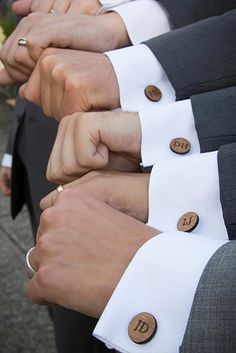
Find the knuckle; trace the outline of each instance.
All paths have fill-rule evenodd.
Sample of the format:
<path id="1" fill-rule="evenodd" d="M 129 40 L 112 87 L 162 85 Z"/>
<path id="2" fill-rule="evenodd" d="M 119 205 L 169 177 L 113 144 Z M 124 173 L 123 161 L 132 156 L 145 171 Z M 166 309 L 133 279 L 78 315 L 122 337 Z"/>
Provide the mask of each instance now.
<path id="1" fill-rule="evenodd" d="M 41 290 L 42 294 L 46 292 L 47 292 L 47 290 L 51 288 L 53 279 L 53 273 L 50 269 L 50 268 L 45 266 L 40 268 L 39 269 L 35 279 L 37 283 L 38 287 Z M 43 295 L 44 299 L 46 299 L 45 296 L 46 295 Z"/>
<path id="2" fill-rule="evenodd" d="M 40 67 L 42 71 L 48 71 L 55 63 L 55 56 L 52 54 L 48 55 L 45 55 L 42 59 L 40 63 Z"/>
<path id="3" fill-rule="evenodd" d="M 25 54 L 21 51 L 23 50 L 17 50 L 15 54 L 14 55 L 14 61 L 17 63 L 21 63 L 25 62 L 26 56 L 25 58 Z"/>
<path id="4" fill-rule="evenodd" d="M 43 212 L 42 213 L 40 219 L 40 223 L 45 224 L 50 224 L 59 222 L 60 218 L 60 210 L 58 210 L 55 206 L 47 209 Z"/>
<path id="5" fill-rule="evenodd" d="M 66 78 L 65 87 L 65 91 L 67 94 L 71 94 L 72 93 L 76 90 L 80 89 L 80 83 L 78 79 L 73 78 L 73 77 L 70 76 Z"/>
<path id="6" fill-rule="evenodd" d="M 50 251 L 52 247 L 51 242 L 50 236 L 46 234 L 42 235 L 37 241 L 37 247 L 40 253 L 42 253 Z"/>
<path id="7" fill-rule="evenodd" d="M 64 77 L 64 73 L 66 68 L 65 64 L 59 63 L 61 64 L 56 65 L 53 69 L 51 75 L 53 81 L 56 82 L 61 81 Z"/>

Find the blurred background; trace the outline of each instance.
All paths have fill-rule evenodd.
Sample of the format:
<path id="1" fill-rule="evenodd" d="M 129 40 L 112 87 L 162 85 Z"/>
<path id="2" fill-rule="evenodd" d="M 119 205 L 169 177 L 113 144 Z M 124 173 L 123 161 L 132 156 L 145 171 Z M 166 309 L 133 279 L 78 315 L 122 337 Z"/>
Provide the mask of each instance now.
<path id="1" fill-rule="evenodd" d="M 25 208 L 16 221 L 12 222 L 9 212 L 10 203 L 9 198 L 5 198 L 0 193 L 0 353 L 55 353 L 54 339 L 52 327 L 46 308 L 33 305 L 29 303 L 25 296 L 25 286 L 26 282 L 25 269 L 25 255 L 28 250 L 33 244 L 32 235 L 27 212 Z M 12 87 L 0 87 L 0 159 L 1 161 L 5 148 L 6 142 L 11 124 L 12 114 L 16 92 L 16 88 Z M 9 3 L 11 2 L 7 0 L 0 0 L 0 47 L 6 37 L 10 34 L 14 27 L 15 20 L 10 10 Z"/>

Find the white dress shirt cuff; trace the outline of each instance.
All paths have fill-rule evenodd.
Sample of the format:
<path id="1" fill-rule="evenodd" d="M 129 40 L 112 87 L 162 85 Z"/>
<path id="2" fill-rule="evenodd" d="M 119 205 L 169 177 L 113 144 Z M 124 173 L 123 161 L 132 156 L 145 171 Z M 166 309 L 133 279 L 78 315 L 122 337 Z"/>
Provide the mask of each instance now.
<path id="1" fill-rule="evenodd" d="M 102 6 L 100 10 L 99 9 L 99 13 L 104 13 L 108 11 L 109 11 L 115 7 L 128 2 L 132 1 L 134 0 L 99 0 Z"/>
<path id="2" fill-rule="evenodd" d="M 149 219 L 148 224 L 162 232 L 165 232 L 177 230 L 177 226 L 178 222 L 182 216 L 189 212 L 195 212 L 199 218 L 199 222 L 197 226 L 190 234 L 197 233 L 206 236 L 224 239 L 228 239 L 228 235 L 223 216 L 222 206 L 220 201 L 219 178 L 217 158 L 217 152 L 210 152 L 212 153 L 194 154 L 191 156 L 180 159 L 175 159 L 155 165 L 152 170 L 149 186 Z"/>
<path id="3" fill-rule="evenodd" d="M 155 0 L 136 0 L 113 8 L 113 11 L 117 12 L 121 17 L 125 24 L 131 43 L 135 45 L 162 34 L 170 31 L 170 27 L 167 14 L 161 5 Z"/>
<path id="4" fill-rule="evenodd" d="M 4 167 L 8 167 L 11 168 L 12 166 L 12 155 L 5 153 L 3 157 L 1 165 Z"/>
<path id="5" fill-rule="evenodd" d="M 147 242 L 138 252 L 130 264 L 114 292 L 95 329 L 94 336 L 104 342 L 109 348 L 113 348 L 120 352 L 129 353 L 178 353 L 181 345 L 198 283 L 205 267 L 212 256 L 226 241 L 212 239 L 198 235 L 193 236 L 179 232 L 161 234 Z M 155 317 L 158 324 L 157 332 L 153 339 L 142 345 L 135 344 L 128 336 L 128 326 L 133 317 L 142 312 L 148 312 Z"/>
<path id="6" fill-rule="evenodd" d="M 112 64 L 118 81 L 120 93 L 120 100 L 122 111 L 137 111 L 162 104 L 175 101 L 175 92 L 165 72 L 155 56 L 147 46 L 143 44 L 135 46 L 107 52 L 105 53 L 109 58 Z M 162 97 L 159 102 L 154 102 L 147 98 L 145 94 L 145 88 L 150 85 L 154 85 L 158 87 L 162 93 Z"/>
<path id="7" fill-rule="evenodd" d="M 167 160 L 171 158 L 183 158 L 182 156 L 175 153 L 170 149 L 170 144 L 173 139 L 182 137 L 188 140 L 191 144 L 191 149 L 188 155 L 195 153 L 200 153 L 200 147 L 195 125 L 191 102 L 190 100 L 187 100 L 178 102 L 171 103 L 150 108 L 145 110 L 141 108 L 139 112 L 142 134 L 141 152 L 142 158 L 142 163 L 144 167 L 151 166 L 158 162 Z"/>

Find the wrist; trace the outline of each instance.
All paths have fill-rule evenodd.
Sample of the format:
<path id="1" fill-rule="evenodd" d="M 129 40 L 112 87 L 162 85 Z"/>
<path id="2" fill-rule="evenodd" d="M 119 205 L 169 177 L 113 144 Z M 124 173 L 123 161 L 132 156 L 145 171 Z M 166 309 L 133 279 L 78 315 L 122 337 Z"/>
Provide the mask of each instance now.
<path id="1" fill-rule="evenodd" d="M 125 24 L 119 14 L 115 12 L 110 12 L 108 13 L 103 15 L 104 24 L 105 24 L 107 33 L 110 33 L 110 42 L 111 40 L 110 49 L 108 50 L 112 50 L 129 46 L 131 45 L 131 42 L 127 32 Z"/>

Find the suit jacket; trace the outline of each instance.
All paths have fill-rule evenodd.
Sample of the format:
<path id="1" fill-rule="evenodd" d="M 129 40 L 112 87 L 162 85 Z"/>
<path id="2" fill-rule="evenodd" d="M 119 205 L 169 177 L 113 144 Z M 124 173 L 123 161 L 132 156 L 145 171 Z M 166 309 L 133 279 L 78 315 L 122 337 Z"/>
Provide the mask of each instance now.
<path id="1" fill-rule="evenodd" d="M 161 64 L 174 88 L 176 93 L 177 100 L 187 99 L 192 95 L 236 85 L 236 45 L 235 41 L 236 25 L 236 10 L 231 10 L 223 15 L 210 18 L 170 32 L 150 40 L 145 43 L 151 50 Z"/>
<path id="2" fill-rule="evenodd" d="M 220 15 L 226 12 L 236 8 L 236 0 L 227 0 L 223 1 L 219 0 L 207 0 L 209 1 L 201 0 L 182 0 L 178 1 L 166 0 L 160 0 L 160 2 L 166 10 L 169 16 L 172 28 L 179 28 L 207 18 L 209 17 L 216 16 Z"/>
<path id="3" fill-rule="evenodd" d="M 236 337 L 235 333 L 236 327 L 236 241 L 231 241 L 219 249 L 210 260 L 205 269 L 199 282 L 182 345 L 180 348 L 180 353 L 234 353 L 236 350 Z"/>

